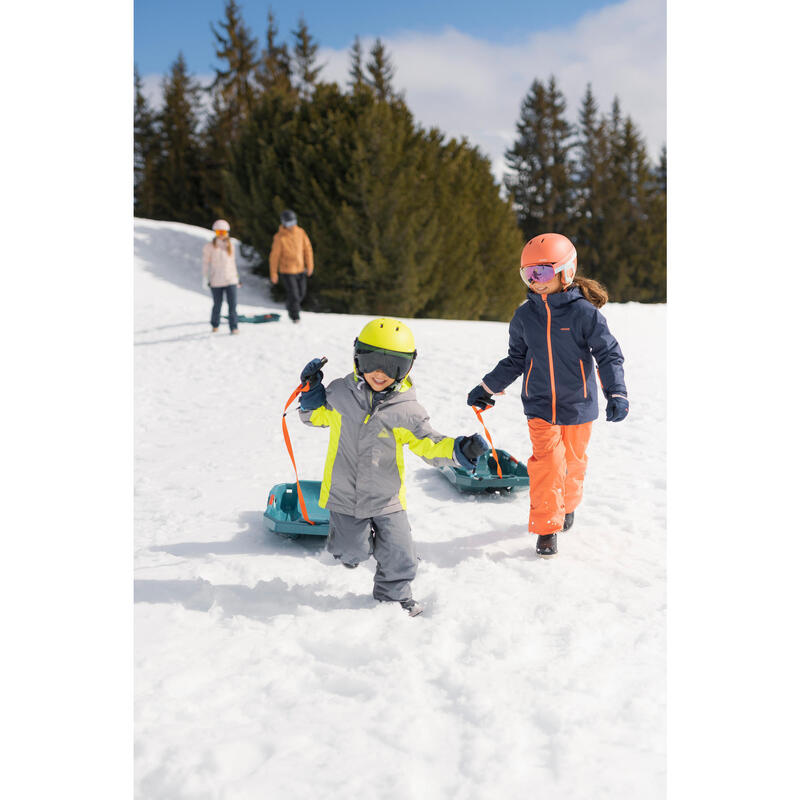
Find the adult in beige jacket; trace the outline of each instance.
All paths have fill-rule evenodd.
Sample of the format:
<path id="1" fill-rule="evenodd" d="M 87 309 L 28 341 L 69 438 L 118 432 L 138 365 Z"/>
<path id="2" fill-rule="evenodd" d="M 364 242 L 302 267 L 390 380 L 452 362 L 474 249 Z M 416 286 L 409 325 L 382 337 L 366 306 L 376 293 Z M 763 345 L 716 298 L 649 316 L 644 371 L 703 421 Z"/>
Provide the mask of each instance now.
<path id="1" fill-rule="evenodd" d="M 306 294 L 307 288 L 307 278 L 312 275 L 314 267 L 312 246 L 306 232 L 298 225 L 295 212 L 287 209 L 280 214 L 281 225 L 274 237 L 269 259 L 270 269 L 270 279 L 273 284 L 277 284 L 279 275 L 286 291 L 286 304 L 288 313 L 293 322 L 299 322 L 300 314 L 300 306 Z"/>
<path id="2" fill-rule="evenodd" d="M 226 295 L 228 308 L 228 321 L 231 334 L 238 334 L 237 295 L 237 287 L 241 286 L 235 259 L 235 248 L 229 236 L 230 225 L 224 220 L 220 219 L 215 221 L 212 227 L 215 233 L 214 239 L 204 245 L 202 257 L 202 273 L 203 289 L 207 286 L 211 288 L 213 299 L 211 319 L 212 332 L 217 332 L 220 322 L 223 294 Z"/>

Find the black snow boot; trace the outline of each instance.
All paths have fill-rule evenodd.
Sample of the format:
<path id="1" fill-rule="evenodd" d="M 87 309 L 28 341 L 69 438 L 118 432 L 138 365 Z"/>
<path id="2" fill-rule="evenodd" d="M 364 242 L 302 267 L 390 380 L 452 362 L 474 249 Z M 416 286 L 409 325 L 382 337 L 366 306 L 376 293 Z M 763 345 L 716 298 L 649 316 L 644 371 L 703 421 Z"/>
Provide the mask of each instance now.
<path id="1" fill-rule="evenodd" d="M 547 558 L 557 554 L 557 534 L 553 533 L 548 535 L 539 535 L 537 541 L 536 551 L 539 556 Z"/>
<path id="2" fill-rule="evenodd" d="M 400 602 L 401 607 L 408 612 L 409 616 L 414 617 L 422 613 L 424 609 L 423 606 L 412 598 L 401 601 Z"/>
<path id="3" fill-rule="evenodd" d="M 574 520 L 574 511 L 566 514 L 565 515 L 562 531 L 566 532 L 573 526 Z"/>

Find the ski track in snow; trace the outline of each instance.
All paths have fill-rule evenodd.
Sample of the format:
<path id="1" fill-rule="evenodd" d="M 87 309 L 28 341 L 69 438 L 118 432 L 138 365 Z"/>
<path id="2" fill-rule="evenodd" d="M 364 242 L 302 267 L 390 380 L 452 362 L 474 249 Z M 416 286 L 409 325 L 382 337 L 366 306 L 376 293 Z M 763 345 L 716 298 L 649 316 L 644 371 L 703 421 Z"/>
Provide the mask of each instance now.
<path id="1" fill-rule="evenodd" d="M 665 796 L 665 597 L 666 513 L 665 420 L 665 306 L 611 304 L 602 310 L 623 348 L 632 411 L 624 423 L 605 423 L 603 411 L 593 430 L 584 498 L 572 530 L 559 536 L 559 556 L 538 560 L 527 528 L 527 489 L 504 495 L 460 495 L 438 471 L 407 453 L 408 511 L 421 560 L 413 595 L 426 605 L 424 615 L 411 620 L 394 604 L 378 604 L 371 598 L 373 559 L 354 570 L 343 570 L 324 549 L 320 536 L 290 541 L 264 530 L 262 516 L 270 486 L 294 480 L 281 429 L 281 413 L 306 361 L 326 355 L 325 382 L 352 370 L 351 343 L 369 317 L 304 313 L 298 327 L 267 296 L 263 280 L 248 274 L 240 256 L 240 314 L 278 310 L 279 323 L 240 324 L 241 336 L 209 332 L 210 294 L 200 289 L 200 251 L 211 232 L 181 223 L 135 221 L 135 795 L 144 800 L 367 797 L 380 800 L 517 798 L 646 800 Z M 449 436 L 483 431 L 465 401 L 467 391 L 507 352 L 507 323 L 409 319 L 420 355 L 411 375 L 435 428 Z M 517 381 L 484 417 L 496 445 L 526 460 L 529 446 Z M 328 432 L 304 427 L 291 409 L 287 419 L 301 477 L 320 480 Z"/>

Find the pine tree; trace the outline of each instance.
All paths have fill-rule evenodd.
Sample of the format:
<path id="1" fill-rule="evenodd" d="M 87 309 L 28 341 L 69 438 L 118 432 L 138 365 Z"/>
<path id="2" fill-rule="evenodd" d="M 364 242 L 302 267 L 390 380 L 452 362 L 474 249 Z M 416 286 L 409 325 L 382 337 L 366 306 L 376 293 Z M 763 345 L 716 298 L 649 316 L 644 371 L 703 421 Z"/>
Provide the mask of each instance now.
<path id="1" fill-rule="evenodd" d="M 375 92 L 378 98 L 383 101 L 388 101 L 397 98 L 392 83 L 395 74 L 395 70 L 390 57 L 380 38 L 377 38 L 370 52 L 370 59 L 366 66 L 368 76 L 365 81 Z"/>
<path id="2" fill-rule="evenodd" d="M 143 217 L 152 217 L 155 207 L 156 178 L 155 167 L 158 155 L 159 141 L 159 133 L 156 122 L 156 113 L 151 109 L 142 89 L 142 83 L 138 68 L 134 65 L 134 76 L 135 99 L 134 106 L 134 214 Z"/>
<path id="3" fill-rule="evenodd" d="M 520 121 L 516 124 L 518 137 L 513 147 L 506 151 L 506 161 L 512 173 L 506 179 L 506 187 L 514 201 L 519 224 L 526 238 L 530 238 L 538 233 L 550 231 L 564 232 L 567 236 L 571 230 L 575 203 L 572 190 L 572 125 L 565 119 L 566 101 L 556 85 L 555 78 L 551 77 L 547 86 L 535 79 L 522 104 Z"/>
<path id="4" fill-rule="evenodd" d="M 225 20 L 219 24 L 219 31 L 212 24 L 211 29 L 216 41 L 215 56 L 226 65 L 222 68 L 215 68 L 215 78 L 209 89 L 220 98 L 218 107 L 224 116 L 217 123 L 225 129 L 226 135 L 232 139 L 237 137 L 242 126 L 251 112 L 255 100 L 254 77 L 257 64 L 256 48 L 257 44 L 243 20 L 241 10 L 234 0 L 227 0 L 225 11 Z"/>
<path id="5" fill-rule="evenodd" d="M 601 116 L 590 85 L 586 89 L 579 113 L 576 139 L 563 117 L 566 107 L 552 77 L 547 87 L 536 80 L 523 102 L 517 142 L 505 155 L 512 174 L 505 180 L 526 238 L 546 230 L 565 233 L 577 246 L 580 272 L 605 284 L 612 300 L 664 301 L 666 294 L 666 152 L 662 151 L 662 162 L 656 170 L 650 166 L 644 141 L 631 117 L 623 117 L 619 99 L 615 97 L 609 115 Z"/>
<path id="6" fill-rule="evenodd" d="M 286 43 L 278 44 L 278 29 L 274 14 L 270 8 L 268 15 L 268 22 L 266 36 L 266 49 L 262 51 L 260 64 L 256 72 L 256 80 L 264 93 L 278 92 L 288 95 L 292 93 L 292 72 L 291 57 Z"/>
<path id="7" fill-rule="evenodd" d="M 300 97 L 305 100 L 310 100 L 322 66 L 316 66 L 316 54 L 318 50 L 318 44 L 314 42 L 309 32 L 307 24 L 301 14 L 298 23 L 298 29 L 292 32 L 294 39 L 293 53 L 294 57 L 294 72 Z"/>
<path id="8" fill-rule="evenodd" d="M 348 86 L 353 90 L 360 90 L 366 83 L 363 67 L 363 53 L 360 38 L 356 36 L 350 51 L 350 65 Z"/>
<path id="9" fill-rule="evenodd" d="M 229 219 L 228 199 L 224 186 L 224 174 L 230 163 L 231 130 L 229 109 L 225 105 L 220 93 L 214 92 L 211 98 L 211 107 L 206 117 L 205 124 L 200 135 L 202 164 L 204 205 L 208 210 L 208 217 Z"/>
<path id="10" fill-rule="evenodd" d="M 236 214 L 245 216 L 244 235 L 260 254 L 263 271 L 282 208 L 294 207 L 314 246 L 316 265 L 308 299 L 318 310 L 353 313 L 508 319 L 521 298 L 516 263 L 522 241 L 509 203 L 499 198 L 499 188 L 492 179 L 489 161 L 464 143 L 444 142 L 440 133 L 420 130 L 403 101 L 382 102 L 371 89 L 344 94 L 335 84 L 318 84 L 311 99 L 293 106 L 279 96 L 266 100 L 257 109 L 241 141 L 236 147 L 230 188 Z"/>
<path id="11" fill-rule="evenodd" d="M 156 187 L 152 217 L 157 219 L 183 221 L 192 224 L 208 224 L 207 213 L 203 203 L 204 179 L 202 172 L 202 154 L 198 133 L 200 110 L 200 85 L 189 75 L 183 55 L 179 53 L 162 85 L 164 104 L 158 116 L 160 135 L 159 153 L 154 165 L 156 176 Z"/>
<path id="12" fill-rule="evenodd" d="M 227 0 L 224 13 L 224 20 L 211 27 L 215 42 L 215 56 L 224 66 L 215 69 L 215 77 L 208 89 L 211 101 L 211 110 L 207 117 L 203 137 L 204 204 L 214 216 L 228 217 L 223 173 L 230 163 L 230 143 L 238 138 L 253 108 L 256 98 L 256 70 L 258 63 L 256 52 L 257 43 L 244 21 L 241 9 L 234 0 Z"/>
<path id="13" fill-rule="evenodd" d="M 654 175 L 654 188 L 650 203 L 650 217 L 652 221 L 653 231 L 652 262 L 653 270 L 659 274 L 654 277 L 654 290 L 653 295 L 650 299 L 657 302 L 667 302 L 667 274 L 666 270 L 667 252 L 667 155 L 666 146 L 662 145 L 658 163 Z"/>
<path id="14" fill-rule="evenodd" d="M 273 237 L 277 230 L 280 212 L 291 205 L 290 193 L 292 174 L 293 147 L 297 132 L 296 104 L 290 95 L 279 92 L 269 92 L 262 96 L 238 141 L 232 144 L 232 158 L 229 170 L 225 173 L 225 187 L 232 217 L 237 220 L 238 228 L 242 233 L 242 241 L 254 250 L 258 260 L 253 271 L 264 276 L 269 274 L 267 260 Z"/>
<path id="15" fill-rule="evenodd" d="M 519 279 L 518 260 L 523 241 L 510 200 L 502 200 L 492 174 L 490 161 L 463 140 L 446 142 L 436 130 L 430 132 L 430 140 L 435 146 L 434 163 L 426 168 L 434 193 L 434 216 L 436 236 L 433 242 L 435 267 L 425 280 L 427 300 L 419 315 L 469 319 L 509 319 L 524 295 L 524 289 Z"/>
<path id="16" fill-rule="evenodd" d="M 576 150 L 578 154 L 575 175 L 576 221 L 573 240 L 580 255 L 581 271 L 590 276 L 597 276 L 601 261 L 599 246 L 602 239 L 602 228 L 605 216 L 603 182 L 608 166 L 608 145 L 605 124 L 602 118 L 590 84 L 584 95 L 579 116 L 578 138 Z"/>
<path id="17" fill-rule="evenodd" d="M 607 286 L 611 300 L 663 301 L 666 297 L 665 228 L 665 199 L 659 188 L 657 172 L 651 167 L 644 140 L 630 116 L 623 118 L 618 98 L 615 98 L 606 122 L 609 132 L 609 168 L 602 187 L 605 212 L 598 242 L 600 258 L 596 277 Z"/>
<path id="18" fill-rule="evenodd" d="M 659 162 L 656 169 L 656 176 L 658 188 L 666 197 L 667 187 L 667 156 L 666 145 L 663 144 L 659 155 Z"/>

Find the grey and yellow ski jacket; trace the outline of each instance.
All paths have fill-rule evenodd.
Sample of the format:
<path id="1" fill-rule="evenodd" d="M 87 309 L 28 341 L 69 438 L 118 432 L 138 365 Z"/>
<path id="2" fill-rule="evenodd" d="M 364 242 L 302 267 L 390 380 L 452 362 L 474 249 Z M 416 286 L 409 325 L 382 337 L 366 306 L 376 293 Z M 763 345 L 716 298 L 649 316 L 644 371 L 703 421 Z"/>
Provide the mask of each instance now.
<path id="1" fill-rule="evenodd" d="M 326 388 L 326 403 L 313 410 L 299 410 L 300 418 L 307 425 L 331 428 L 319 502 L 320 506 L 362 519 L 394 512 L 407 508 L 404 476 L 404 446 L 433 466 L 457 465 L 454 455 L 454 438 L 437 433 L 430 425 L 428 414 L 418 401 L 410 378 L 406 377 L 396 389 L 384 397 L 375 393 L 363 379 L 352 375 L 330 381 Z"/>

